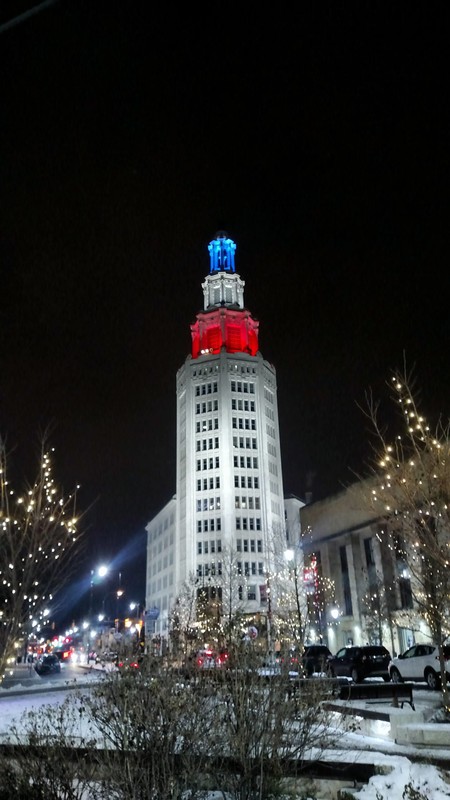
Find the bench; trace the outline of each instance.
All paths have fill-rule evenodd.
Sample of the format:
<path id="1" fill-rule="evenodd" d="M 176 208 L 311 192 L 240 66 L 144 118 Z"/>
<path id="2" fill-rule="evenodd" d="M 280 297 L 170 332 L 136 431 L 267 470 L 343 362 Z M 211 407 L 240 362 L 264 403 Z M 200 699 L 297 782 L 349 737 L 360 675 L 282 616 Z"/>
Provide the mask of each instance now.
<path id="1" fill-rule="evenodd" d="M 405 702 L 409 704 L 414 711 L 415 709 L 413 698 L 413 685 L 408 683 L 376 682 L 371 682 L 356 684 L 349 682 L 339 686 L 339 699 L 349 701 L 363 699 L 369 702 L 386 702 L 391 701 L 393 706 L 402 708 Z"/>

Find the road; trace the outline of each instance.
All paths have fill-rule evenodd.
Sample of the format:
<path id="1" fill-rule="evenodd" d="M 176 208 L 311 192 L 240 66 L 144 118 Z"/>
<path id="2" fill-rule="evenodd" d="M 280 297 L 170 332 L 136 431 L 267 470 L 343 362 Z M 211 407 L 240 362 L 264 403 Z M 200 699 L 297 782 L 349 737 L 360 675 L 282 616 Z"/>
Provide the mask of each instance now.
<path id="1" fill-rule="evenodd" d="M 39 688 L 40 686 L 44 689 L 66 685 L 67 681 L 79 680 L 81 676 L 90 673 L 92 665 L 73 664 L 69 663 L 67 664 L 62 664 L 61 672 L 42 676 L 39 676 L 34 669 L 33 665 L 23 664 L 16 664 L 11 671 L 5 677 L 1 685 L 2 689 L 27 690 L 31 688 Z"/>

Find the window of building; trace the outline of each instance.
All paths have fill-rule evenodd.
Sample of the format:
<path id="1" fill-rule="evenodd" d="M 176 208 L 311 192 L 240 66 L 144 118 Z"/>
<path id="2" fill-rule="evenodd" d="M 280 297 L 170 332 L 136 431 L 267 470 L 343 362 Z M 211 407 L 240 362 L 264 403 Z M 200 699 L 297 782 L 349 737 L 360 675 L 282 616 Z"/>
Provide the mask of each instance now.
<path id="1" fill-rule="evenodd" d="M 350 581 L 346 545 L 340 547 L 340 561 L 341 565 L 342 581 L 344 604 L 344 615 L 351 616 L 353 612 L 352 603 Z"/>
<path id="2" fill-rule="evenodd" d="M 247 600 L 249 601 L 256 600 L 256 585 L 249 585 L 247 588 Z"/>
<path id="3" fill-rule="evenodd" d="M 401 576 L 398 580 L 400 596 L 400 604 L 402 609 L 413 609 L 413 598 L 410 578 Z"/>
<path id="4" fill-rule="evenodd" d="M 371 537 L 364 539 L 364 549 L 365 553 L 366 563 L 368 567 L 376 564 L 375 563 L 373 548 L 373 542 Z"/>

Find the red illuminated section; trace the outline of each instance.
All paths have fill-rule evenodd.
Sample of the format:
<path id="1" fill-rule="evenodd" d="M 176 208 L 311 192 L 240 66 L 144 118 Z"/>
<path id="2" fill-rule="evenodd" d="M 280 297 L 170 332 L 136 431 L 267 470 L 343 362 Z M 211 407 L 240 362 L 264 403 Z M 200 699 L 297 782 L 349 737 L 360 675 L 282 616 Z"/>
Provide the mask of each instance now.
<path id="1" fill-rule="evenodd" d="M 201 312 L 197 314 L 197 321 L 191 325 L 192 347 L 192 357 L 195 359 L 202 355 L 211 354 L 218 354 L 223 347 L 229 353 L 245 353 L 255 356 L 258 351 L 258 333 L 259 323 L 255 321 L 247 310 L 238 310 L 226 308 L 220 308 L 213 311 Z"/>

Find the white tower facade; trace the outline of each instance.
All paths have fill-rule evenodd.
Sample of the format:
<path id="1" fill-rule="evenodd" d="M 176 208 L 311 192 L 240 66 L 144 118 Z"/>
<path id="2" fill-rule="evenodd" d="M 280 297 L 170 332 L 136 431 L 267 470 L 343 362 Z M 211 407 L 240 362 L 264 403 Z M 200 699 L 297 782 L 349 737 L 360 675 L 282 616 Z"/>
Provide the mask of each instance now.
<path id="1" fill-rule="evenodd" d="M 164 509 L 148 526 L 147 609 L 162 611 L 155 628 L 163 634 L 167 617 L 185 581 L 195 582 L 214 597 L 220 609 L 224 576 L 232 561 L 237 579 L 242 612 L 264 618 L 270 616 L 270 574 L 276 550 L 275 542 L 285 541 L 285 517 L 275 368 L 259 353 L 258 340 L 259 324 L 244 306 L 244 283 L 235 271 L 235 243 L 223 232 L 219 232 L 209 246 L 210 272 L 203 284 L 204 306 L 191 326 L 192 351 L 178 372 L 176 380 L 177 424 L 177 466 L 175 508 L 172 500 L 166 508 L 172 522 L 165 527 L 171 542 L 164 545 Z M 167 575 L 161 559 L 161 575 L 155 565 L 159 560 L 157 533 L 161 529 L 161 553 L 168 549 Z"/>

